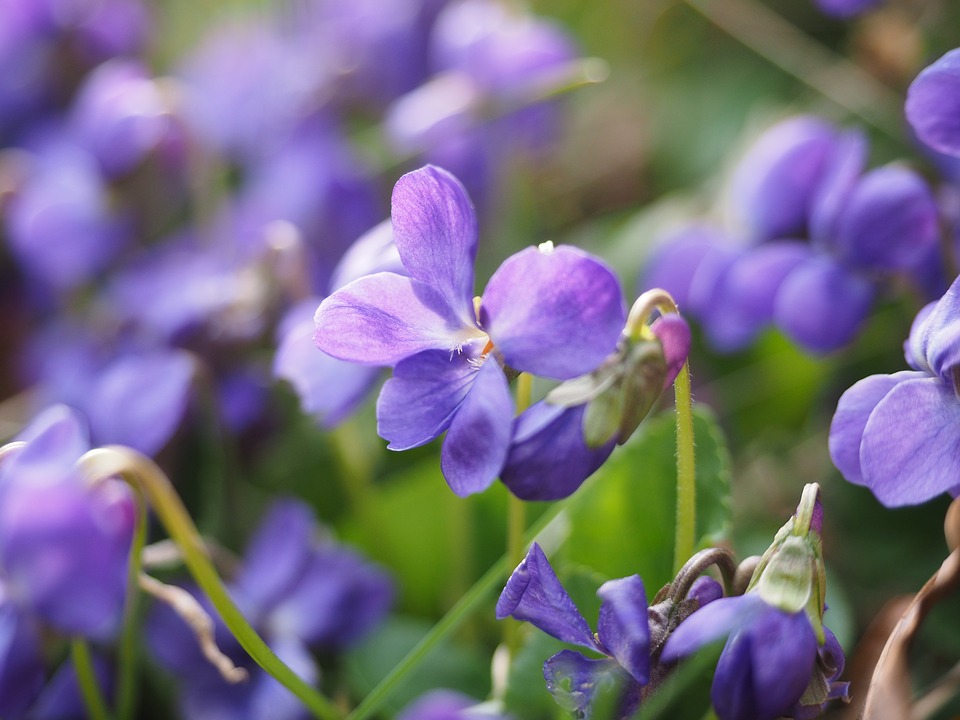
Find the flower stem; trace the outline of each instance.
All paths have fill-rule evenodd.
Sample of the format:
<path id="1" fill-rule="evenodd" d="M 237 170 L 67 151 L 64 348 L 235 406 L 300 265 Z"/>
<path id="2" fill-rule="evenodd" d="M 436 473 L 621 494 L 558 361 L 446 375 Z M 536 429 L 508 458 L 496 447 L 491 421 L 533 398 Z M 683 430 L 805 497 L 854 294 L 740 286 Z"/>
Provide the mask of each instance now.
<path id="1" fill-rule="evenodd" d="M 88 645 L 84 639 L 77 637 L 71 641 L 71 655 L 86 710 L 90 720 L 110 720 L 110 714 L 98 683 Z"/>
<path id="2" fill-rule="evenodd" d="M 454 632 L 487 597 L 514 566 L 506 553 L 471 587 L 437 624 L 426 633 L 420 641 L 381 681 L 348 716 L 346 720 L 365 720 L 374 716 L 394 691 L 401 686 L 408 674 L 417 667 L 420 662 L 446 638 Z M 547 530 L 549 525 L 559 516 L 566 503 L 555 503 L 542 514 L 522 538 L 523 544 L 530 543 Z"/>
<path id="3" fill-rule="evenodd" d="M 147 517 L 145 501 L 139 488 L 134 488 L 137 512 L 137 519 L 128 564 L 127 594 L 122 627 L 118 661 L 119 678 L 115 701 L 118 720 L 128 720 L 132 718 L 138 694 L 138 663 L 139 659 L 138 626 L 139 596 L 138 580 L 142 567 L 142 554 L 146 541 Z"/>
<path id="4" fill-rule="evenodd" d="M 203 542 L 193 522 L 165 474 L 151 459 L 127 447 L 110 446 L 92 450 L 81 457 L 79 464 L 94 479 L 118 475 L 135 487 L 139 487 L 174 541 L 182 550 L 185 564 L 201 588 L 208 597 L 230 631 L 257 664 L 287 688 L 320 720 L 339 720 L 343 714 L 334 704 L 303 680 L 278 658 L 251 626 L 232 600 L 205 552 Z"/>
<path id="5" fill-rule="evenodd" d="M 696 501 L 695 456 L 691 388 L 689 363 L 685 363 L 674 383 L 676 416 L 677 467 L 677 491 L 674 568 L 677 573 L 693 553 L 695 545 L 696 521 Z"/>
<path id="6" fill-rule="evenodd" d="M 523 537 L 526 521 L 526 507 L 524 502 L 511 493 L 508 494 L 507 539 L 507 557 L 510 568 L 515 568 L 521 563 L 524 557 L 524 544 Z M 523 412 L 531 405 L 532 391 L 532 376 L 527 373 L 522 373 L 517 377 L 516 394 L 517 415 Z M 519 648 L 520 637 L 519 632 L 520 622 L 512 619 L 506 619 L 504 626 L 504 642 L 511 658 L 515 656 Z"/>

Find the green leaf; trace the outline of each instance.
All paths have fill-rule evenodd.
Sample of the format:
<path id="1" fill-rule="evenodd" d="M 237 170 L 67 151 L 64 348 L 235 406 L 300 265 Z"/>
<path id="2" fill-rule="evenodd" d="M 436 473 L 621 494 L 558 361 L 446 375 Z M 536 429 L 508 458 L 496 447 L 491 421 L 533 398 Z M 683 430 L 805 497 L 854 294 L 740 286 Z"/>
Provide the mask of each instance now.
<path id="1" fill-rule="evenodd" d="M 572 532 L 561 553 L 565 560 L 587 566 L 608 577 L 619 577 L 640 573 L 650 596 L 672 579 L 676 491 L 675 433 L 673 413 L 665 413 L 647 421 L 631 441 L 618 450 L 598 473 L 598 477 L 575 496 L 568 511 Z M 697 498 L 697 534 L 699 546 L 711 545 L 724 536 L 730 522 L 730 462 L 723 435 L 709 409 L 697 407 L 694 413 L 694 431 L 696 444 Z"/>

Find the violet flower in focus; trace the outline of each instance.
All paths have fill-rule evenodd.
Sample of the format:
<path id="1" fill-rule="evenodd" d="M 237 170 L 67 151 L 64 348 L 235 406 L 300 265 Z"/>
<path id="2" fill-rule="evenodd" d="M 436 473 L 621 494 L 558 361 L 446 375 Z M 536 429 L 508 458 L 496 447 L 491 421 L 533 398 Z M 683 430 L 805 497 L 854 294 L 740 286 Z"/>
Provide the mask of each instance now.
<path id="1" fill-rule="evenodd" d="M 912 370 L 886 375 L 873 375 L 857 382 L 840 399 L 830 429 L 829 447 L 833 462 L 848 481 L 868 487 L 881 503 L 889 507 L 920 504 L 945 492 L 955 496 L 960 494 L 960 456 L 957 451 L 960 440 L 960 401 L 958 397 L 960 361 L 960 283 L 959 277 L 940 300 L 927 306 L 917 315 L 905 346 L 905 357 Z"/>
<path id="2" fill-rule="evenodd" d="M 385 272 L 357 279 L 326 298 L 317 311 L 316 343 L 323 351 L 335 357 L 364 364 L 394 366 L 394 374 L 382 390 L 378 404 L 378 431 L 396 451 L 420 446 L 448 431 L 441 455 L 441 469 L 454 492 L 463 496 L 486 489 L 500 473 L 509 450 L 513 412 L 507 373 L 524 371 L 564 380 L 594 369 L 613 348 L 624 322 L 625 312 L 618 282 L 607 265 L 575 248 L 528 248 L 506 260 L 490 280 L 484 294 L 475 305 L 473 264 L 477 248 L 476 218 L 465 190 L 451 174 L 430 166 L 401 177 L 394 190 L 392 218 L 394 239 L 409 277 Z"/>

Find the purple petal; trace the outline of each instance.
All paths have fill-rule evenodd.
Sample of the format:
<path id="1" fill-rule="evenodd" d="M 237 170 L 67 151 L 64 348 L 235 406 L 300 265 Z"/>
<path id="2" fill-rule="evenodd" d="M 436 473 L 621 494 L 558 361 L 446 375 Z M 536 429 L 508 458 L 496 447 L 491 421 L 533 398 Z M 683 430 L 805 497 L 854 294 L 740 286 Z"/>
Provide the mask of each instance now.
<path id="1" fill-rule="evenodd" d="M 811 211 L 809 235 L 816 245 L 829 248 L 835 243 L 838 219 L 845 210 L 850 194 L 865 169 L 868 158 L 869 147 L 867 137 L 861 131 L 847 131 L 840 137 L 826 168 L 821 182 L 813 199 Z"/>
<path id="2" fill-rule="evenodd" d="M 848 18 L 879 6 L 883 0 L 815 0 L 816 5 L 826 14 L 839 18 Z"/>
<path id="3" fill-rule="evenodd" d="M 707 604 L 723 597 L 723 588 L 721 584 L 707 575 L 703 575 L 696 579 L 687 594 L 686 598 L 698 601 L 698 607 L 702 607 Z"/>
<path id="4" fill-rule="evenodd" d="M 774 317 L 778 326 L 797 343 L 812 352 L 825 353 L 841 347 L 852 339 L 867 316 L 873 300 L 873 287 L 868 281 L 850 272 L 826 256 L 817 256 L 798 266 L 782 283 L 775 302 Z"/>
<path id="5" fill-rule="evenodd" d="M 625 323 L 625 308 L 618 281 L 612 271 L 598 259 L 576 248 L 563 246 L 549 249 L 528 248 L 508 258 L 492 276 L 484 293 L 480 319 L 508 365 L 518 370 L 559 379 L 568 379 L 592 371 L 614 348 Z"/>
<path id="6" fill-rule="evenodd" d="M 904 167 L 888 166 L 871 171 L 863 176 L 849 195 L 837 219 L 836 246 L 842 261 L 858 267 L 893 271 L 907 269 L 917 264 L 939 241 L 939 226 L 938 209 L 928 186 L 918 174 Z"/>
<path id="7" fill-rule="evenodd" d="M 397 720 L 509 720 L 506 716 L 485 708 L 481 710 L 476 700 L 457 692 L 449 690 L 431 690 L 409 705 L 397 716 Z"/>
<path id="8" fill-rule="evenodd" d="M 830 427 L 829 438 L 829 448 L 831 459 L 847 481 L 861 485 L 865 484 L 861 471 L 860 456 L 863 433 L 872 412 L 889 391 L 905 380 L 923 377 L 921 373 L 905 371 L 891 375 L 875 375 L 862 379 L 844 392 L 840 399 Z"/>
<path id="9" fill-rule="evenodd" d="M 329 428 L 334 427 L 354 411 L 374 385 L 382 372 L 378 369 L 336 359 L 318 349 L 313 342 L 315 327 L 314 321 L 309 316 L 284 334 L 277 349 L 273 367 L 274 375 L 290 382 L 294 387 L 304 410 L 316 416 L 322 426 Z"/>
<path id="10" fill-rule="evenodd" d="M 428 351 L 416 355 L 397 364 L 393 376 L 383 385 L 377 405 L 378 434 L 389 442 L 389 449 L 404 450 L 424 444 L 436 438 L 448 428 L 461 403 L 473 385 L 478 373 L 473 354 L 467 352 L 452 355 L 445 351 Z"/>
<path id="11" fill-rule="evenodd" d="M 877 405 L 866 424 L 860 450 L 860 462 L 864 482 L 884 505 L 890 507 L 922 503 L 955 487 L 960 476 L 960 455 L 957 448 L 960 435 L 960 405 L 953 387 L 938 378 L 905 380 L 889 391 Z"/>
<path id="12" fill-rule="evenodd" d="M 510 577 L 497 603 L 496 616 L 500 620 L 509 617 L 528 622 L 555 638 L 594 650 L 598 648 L 588 625 L 561 584 L 539 545 L 534 543 L 523 560 Z"/>
<path id="13" fill-rule="evenodd" d="M 923 70 L 912 83 L 908 90 L 905 105 L 907 119 L 920 140 L 937 151 L 955 156 L 960 156 L 960 49 L 954 49 Z"/>
<path id="14" fill-rule="evenodd" d="M 483 363 L 467 393 L 451 421 L 441 452 L 441 468 L 445 478 L 455 493 L 462 497 L 485 490 L 498 476 L 506 460 L 512 434 L 513 404 L 506 376 L 494 359 L 488 357 Z"/>
<path id="15" fill-rule="evenodd" d="M 589 659 L 577 652 L 569 650 L 562 650 L 547 660 L 544 664 L 543 670 L 547 688 L 557 704 L 568 711 L 577 713 L 577 717 L 589 717 L 588 709 L 599 689 L 612 688 L 615 681 L 614 666 L 608 659 Z"/>
<path id="16" fill-rule="evenodd" d="M 384 618 L 393 601 L 394 595 L 393 583 L 384 571 L 350 550 L 329 544 L 312 552 L 295 583 L 279 601 L 269 617 L 269 625 L 280 637 L 296 637 L 311 645 L 329 650 L 342 648 L 355 644 Z"/>
<path id="17" fill-rule="evenodd" d="M 260 618 L 285 596 L 301 578 L 310 556 L 315 528 L 315 517 L 307 505 L 295 500 L 279 500 L 272 505 L 249 544 L 244 559 L 242 568 L 235 580 L 234 585 L 247 613 Z"/>
<path id="18" fill-rule="evenodd" d="M 817 652 L 817 641 L 809 620 L 804 612 L 788 613 L 771 608 L 761 614 L 745 631 L 751 635 L 751 658 L 753 669 L 753 682 L 758 711 L 758 718 L 776 718 L 784 714 L 797 702 L 810 681 Z"/>
<path id="19" fill-rule="evenodd" d="M 474 290 L 474 264 L 477 248 L 477 224 L 472 203 L 461 183 L 449 172 L 433 166 L 427 166 L 400 177 L 394 188 L 391 214 L 394 238 L 402 261 L 410 276 L 434 288 L 463 324 L 472 324 L 474 316 L 473 302 Z"/>
<path id="20" fill-rule="evenodd" d="M 185 351 L 161 351 L 147 354 L 122 357 L 111 364 L 97 380 L 85 404 L 95 438 L 99 444 L 113 443 L 126 445 L 147 454 L 154 454 L 164 446 L 176 430 L 184 416 L 189 402 L 195 367 L 192 357 Z"/>
<path id="21" fill-rule="evenodd" d="M 740 349 L 750 343 L 763 328 L 773 320 L 775 299 L 783 281 L 797 266 L 812 255 L 810 247 L 800 242 L 783 240 L 768 242 L 744 252 L 731 262 L 716 284 L 706 329 L 713 345 L 724 350 Z"/>
<path id="22" fill-rule="evenodd" d="M 501 479 L 514 495 L 525 500 L 553 500 L 567 497 L 575 492 L 590 475 L 597 470 L 610 455 L 615 447 L 615 439 L 596 449 L 589 448 L 584 440 L 583 425 L 584 406 L 565 408 L 540 401 L 515 419 L 513 439 L 506 462 L 500 474 Z"/>
<path id="23" fill-rule="evenodd" d="M 365 233 L 353 243 L 340 260 L 331 278 L 331 291 L 334 291 L 361 277 L 379 272 L 390 272 L 402 275 L 406 272 L 400 259 L 399 252 L 393 239 L 393 229 L 391 220 L 385 220 Z"/>
<path id="24" fill-rule="evenodd" d="M 320 349 L 336 358 L 369 365 L 392 365 L 419 352 L 436 349 L 453 352 L 470 340 L 485 336 L 475 325 L 466 325 L 438 291 L 420 281 L 391 273 L 379 273 L 358 279 L 326 298 L 317 310 L 315 342 Z"/>
<path id="25" fill-rule="evenodd" d="M 740 163 L 734 176 L 732 192 L 735 204 L 746 220 L 752 237 L 760 241 L 804 233 L 813 196 L 837 142 L 838 131 L 829 124 L 817 118 L 804 116 L 788 119 L 768 129 L 753 146 Z"/>
<path id="26" fill-rule="evenodd" d="M 912 354 L 924 358 L 927 367 L 946 381 L 953 381 L 951 373 L 960 363 L 960 277 L 958 277 L 945 294 L 934 306 L 928 313 L 920 326 L 911 329 L 910 345 L 913 350 Z"/>
<path id="27" fill-rule="evenodd" d="M 667 367 L 667 373 L 663 384 L 664 389 L 668 388 L 673 382 L 685 363 L 689 354 L 691 339 L 690 329 L 685 319 L 679 314 L 671 313 L 657 319 L 651 326 L 651 330 L 660 341 Z"/>
<path id="28" fill-rule="evenodd" d="M 671 662 L 694 652 L 703 646 L 715 641 L 744 626 L 768 607 L 756 592 L 741 596 L 720 598 L 703 606 L 683 621 L 670 635 L 664 647 L 661 657 L 664 662 Z"/>
<path id="29" fill-rule="evenodd" d="M 269 718 L 273 720 L 307 720 L 310 716 L 309 711 L 291 691 L 270 675 L 257 669 L 250 680 L 250 695 L 243 708 L 247 718 Z M 270 646 L 274 653 L 305 682 L 315 686 L 319 680 L 320 672 L 316 661 L 307 646 L 298 638 L 287 636 L 272 639 Z M 201 717 L 205 720 L 207 716 L 198 716 L 197 720 Z"/>
<path id="30" fill-rule="evenodd" d="M 715 247 L 724 245 L 728 240 L 713 228 L 703 225 L 692 225 L 681 229 L 663 238 L 648 260 L 640 288 L 660 288 L 666 290 L 673 298 L 682 312 L 688 312 L 693 309 L 689 300 L 692 284 L 698 268 L 703 259 L 713 251 Z"/>
<path id="31" fill-rule="evenodd" d="M 919 371 L 935 374 L 928 364 L 926 356 L 926 345 L 929 341 L 928 332 L 926 322 L 936 307 L 937 302 L 931 302 L 922 308 L 915 317 L 911 325 L 910 334 L 904 344 L 905 359 L 912 368 Z"/>
<path id="32" fill-rule="evenodd" d="M 724 720 L 760 720 L 754 684 L 754 670 L 751 654 L 752 635 L 742 630 L 733 634 L 725 645 L 717 664 L 711 688 L 711 700 L 715 713 Z"/>
<path id="33" fill-rule="evenodd" d="M 72 468 L 77 459 L 90 448 L 89 436 L 85 425 L 75 411 L 63 405 L 58 405 L 45 410 L 32 421 L 17 438 L 17 441 L 26 442 L 26 446 L 7 458 L 0 467 L 0 488 L 4 487 L 5 478 L 17 478 L 16 482 L 40 485 L 58 481 L 73 472 Z"/>
<path id="34" fill-rule="evenodd" d="M 0 716 L 7 718 L 19 718 L 32 703 L 45 683 L 45 674 L 40 633 L 33 620 L 5 596 L 5 589 L 0 585 Z"/>
<path id="35" fill-rule="evenodd" d="M 598 624 L 598 635 L 601 643 L 639 684 L 645 684 L 650 678 L 650 634 L 647 613 L 647 604 L 643 582 L 638 574 L 629 577 L 608 581 L 598 589 L 597 594 L 602 600 Z"/>

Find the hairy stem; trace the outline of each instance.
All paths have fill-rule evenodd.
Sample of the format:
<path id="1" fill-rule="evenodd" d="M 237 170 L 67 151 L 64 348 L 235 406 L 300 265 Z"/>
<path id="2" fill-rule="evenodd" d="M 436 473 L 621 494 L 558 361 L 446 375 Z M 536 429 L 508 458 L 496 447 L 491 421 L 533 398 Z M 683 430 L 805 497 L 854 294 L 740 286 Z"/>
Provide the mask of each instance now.
<path id="1" fill-rule="evenodd" d="M 674 383 L 676 416 L 677 470 L 677 491 L 674 568 L 678 572 L 694 551 L 696 528 L 696 500 L 695 455 L 691 389 L 689 363 L 685 363 Z"/>
<path id="2" fill-rule="evenodd" d="M 509 492 L 508 497 L 507 555 L 510 568 L 516 568 L 523 559 L 525 546 L 523 536 L 526 520 L 526 508 L 524 502 Z M 517 377 L 516 396 L 517 415 L 523 412 L 531 405 L 532 387 L 532 377 L 526 373 L 522 373 Z M 512 659 L 519 649 L 520 636 L 519 632 L 520 622 L 510 618 L 505 621 L 504 628 L 504 642 Z"/>

